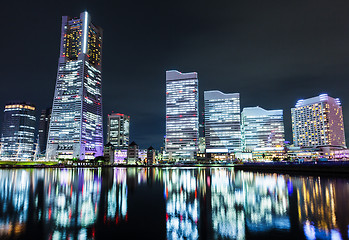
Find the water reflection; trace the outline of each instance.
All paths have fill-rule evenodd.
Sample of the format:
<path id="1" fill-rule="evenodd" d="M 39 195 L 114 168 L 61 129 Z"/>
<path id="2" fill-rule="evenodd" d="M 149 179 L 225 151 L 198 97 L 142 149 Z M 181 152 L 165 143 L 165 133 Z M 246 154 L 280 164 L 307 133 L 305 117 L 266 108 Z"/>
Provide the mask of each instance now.
<path id="1" fill-rule="evenodd" d="M 230 168 L 103 168 L 83 169 L 36 169 L 0 170 L 0 238 L 11 239 L 37 239 L 39 235 L 44 239 L 104 239 L 109 236 L 124 236 L 139 237 L 150 236 L 154 239 L 197 239 L 201 238 L 214 239 L 258 239 L 262 238 L 275 239 L 348 239 L 349 209 L 347 202 L 349 198 L 349 180 L 342 178 L 314 177 L 292 177 L 287 175 L 252 173 L 234 170 Z"/>
<path id="2" fill-rule="evenodd" d="M 0 182 L 0 199 L 1 203 L 0 216 L 0 236 L 12 235 L 15 236 L 19 235 L 25 231 L 26 225 L 28 218 L 29 198 L 28 200 L 29 192 L 29 174 L 25 171 L 20 171 L 12 172 L 6 171 L 2 173 L 3 175 Z"/>
<path id="3" fill-rule="evenodd" d="M 213 169 L 211 177 L 207 176 L 207 184 L 209 188 L 211 185 L 211 200 L 210 202 L 212 210 L 212 214 L 213 234 L 214 238 L 224 238 L 245 239 L 245 222 L 246 216 L 244 210 L 244 204 L 247 195 L 244 192 L 243 182 L 240 178 L 236 179 L 234 172 L 221 169 Z"/>
<path id="4" fill-rule="evenodd" d="M 349 198 L 349 188 L 348 181 L 341 179 L 329 180 L 331 179 L 325 179 L 318 177 L 310 177 L 306 178 L 297 178 L 294 182 L 297 186 L 296 192 L 297 196 L 299 223 L 303 226 L 305 235 L 307 239 L 348 239 L 348 227 L 349 221 L 347 201 Z"/>
<path id="5" fill-rule="evenodd" d="M 290 221 L 288 216 L 289 206 L 288 198 L 289 198 L 286 184 L 286 180 L 284 176 L 275 174 L 273 175 L 265 175 L 249 173 L 241 173 L 240 180 L 244 182 L 242 194 L 246 195 L 244 205 L 244 209 L 246 213 L 246 220 L 247 226 L 250 231 L 260 231 L 265 232 L 273 229 L 284 230 L 290 230 Z"/>
<path id="6" fill-rule="evenodd" d="M 197 181 L 197 176 L 191 171 L 185 171 L 177 169 L 172 170 L 163 171 L 163 180 L 165 185 L 166 213 L 166 217 L 167 239 L 180 239 L 187 238 L 196 239 L 199 237 L 197 224 L 199 216 L 199 209 L 200 205 L 198 201 L 197 190 L 198 186 Z"/>

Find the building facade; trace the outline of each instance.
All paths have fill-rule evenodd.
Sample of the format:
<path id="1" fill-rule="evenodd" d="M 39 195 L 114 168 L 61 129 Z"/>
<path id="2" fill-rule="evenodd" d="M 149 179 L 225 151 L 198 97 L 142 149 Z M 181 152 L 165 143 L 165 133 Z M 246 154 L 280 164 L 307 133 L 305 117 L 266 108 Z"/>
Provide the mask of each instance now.
<path id="1" fill-rule="evenodd" d="M 205 120 L 205 130 L 206 152 L 211 153 L 221 153 L 236 152 L 241 150 L 241 140 L 240 117 L 240 98 L 239 93 L 234 93 L 226 94 L 216 90 L 212 91 L 204 91 L 204 104 L 205 112 L 204 116 Z"/>
<path id="2" fill-rule="evenodd" d="M 112 144 L 115 148 L 120 149 L 127 149 L 129 144 L 129 132 L 130 116 L 128 116 L 124 114 L 116 113 L 111 113 L 113 114 L 108 114 L 107 141 L 107 142 Z"/>
<path id="3" fill-rule="evenodd" d="M 39 144 L 39 152 L 41 153 L 45 153 L 46 151 L 47 142 L 49 129 L 50 122 L 51 116 L 52 108 L 48 108 L 43 110 L 42 109 L 39 121 L 39 128 L 38 132 Z"/>
<path id="4" fill-rule="evenodd" d="M 35 114 L 35 107 L 33 104 L 25 102 L 12 102 L 5 105 L 4 116 L 4 120 L 2 128 L 1 143 L 1 160 L 14 160 L 18 161 L 27 160 L 33 160 L 34 152 L 34 137 L 36 121 Z"/>
<path id="5" fill-rule="evenodd" d="M 129 164 L 135 164 L 140 160 L 139 155 L 139 147 L 134 141 L 128 146 L 127 153 L 127 158 L 126 163 Z"/>
<path id="6" fill-rule="evenodd" d="M 104 159 L 105 161 L 110 163 L 112 164 L 114 163 L 115 153 L 115 147 L 110 143 L 108 143 L 104 145 Z"/>
<path id="7" fill-rule="evenodd" d="M 326 93 L 315 97 L 300 100 L 296 103 L 295 107 L 291 109 L 292 119 L 293 140 L 295 146 L 304 147 L 312 147 L 329 145 L 334 146 L 346 147 L 343 117 L 341 104 L 339 99 L 330 97 Z"/>
<path id="8" fill-rule="evenodd" d="M 101 28 L 93 24 L 89 15 L 87 12 L 82 12 L 79 17 L 75 18 L 64 16 L 62 18 L 61 42 L 56 85 L 53 102 L 52 112 L 46 154 L 47 159 L 91 159 L 97 156 L 103 156 L 102 89 L 102 38 L 103 32 Z"/>
<path id="9" fill-rule="evenodd" d="M 166 131 L 165 150 L 170 160 L 195 160 L 198 149 L 198 141 L 199 135 L 198 126 L 199 122 L 198 109 L 198 77 L 196 72 L 186 73 L 182 73 L 175 70 L 166 71 Z"/>
<path id="10" fill-rule="evenodd" d="M 285 140 L 284 133 L 283 110 L 266 110 L 260 107 L 248 107 L 244 108 L 241 114 L 242 125 L 242 146 L 244 151 L 269 150 L 274 150 L 274 148 L 282 148 Z"/>
<path id="11" fill-rule="evenodd" d="M 147 149 L 147 157 L 146 164 L 149 165 L 155 164 L 155 159 L 156 153 L 155 149 L 151 146 Z"/>

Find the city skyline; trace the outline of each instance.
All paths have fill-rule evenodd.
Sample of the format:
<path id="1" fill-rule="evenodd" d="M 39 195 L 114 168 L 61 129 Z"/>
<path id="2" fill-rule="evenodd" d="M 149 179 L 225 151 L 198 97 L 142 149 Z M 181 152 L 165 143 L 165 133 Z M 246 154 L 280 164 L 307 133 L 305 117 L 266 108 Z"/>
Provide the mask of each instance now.
<path id="1" fill-rule="evenodd" d="M 54 80 L 56 73 L 60 23 L 61 15 L 73 15 L 88 9 L 95 23 L 103 27 L 108 36 L 105 41 L 103 59 L 104 97 L 104 114 L 113 111 L 122 112 L 132 117 L 131 138 L 143 147 L 153 146 L 159 148 L 162 144 L 165 131 L 164 82 L 164 71 L 168 69 L 179 69 L 184 72 L 195 71 L 200 74 L 200 90 L 218 89 L 224 92 L 239 92 L 241 97 L 241 107 L 261 105 L 267 109 L 284 109 L 284 114 L 286 140 L 292 141 L 290 108 L 300 99 L 327 93 L 332 96 L 338 96 L 343 104 L 344 127 L 349 118 L 349 100 L 346 94 L 347 85 L 345 81 L 349 76 L 349 71 L 345 68 L 349 62 L 349 50 L 345 43 L 349 40 L 348 17 L 345 13 L 349 8 L 348 4 L 342 4 L 339 9 L 339 1 L 333 1 L 328 5 L 326 0 L 318 2 L 316 7 L 304 2 L 299 9 L 297 3 L 281 3 L 277 6 L 273 6 L 272 2 L 261 4 L 230 3 L 226 2 L 199 5 L 181 2 L 169 9 L 159 2 L 156 9 L 152 10 L 142 4 L 134 9 L 137 3 L 118 3 L 117 14 L 112 16 L 112 7 L 102 3 L 96 6 L 89 2 L 85 4 L 69 3 L 69 11 L 64 5 L 64 1 L 55 6 L 47 8 L 39 13 L 35 9 L 36 3 L 17 9 L 19 17 L 4 27 L 14 41 L 3 52 L 9 59 L 2 59 L 6 88 L 2 89 L 0 103 L 4 106 L 6 102 L 16 99 L 33 102 L 39 111 L 51 105 L 54 88 Z M 17 24 L 22 32 L 12 26 L 19 22 L 35 22 L 37 27 L 27 31 L 22 24 Z M 32 48 L 33 39 L 47 39 Z M 153 17 L 149 18 L 143 12 L 144 8 L 151 11 Z M 180 15 L 184 18 L 171 20 L 175 13 Z M 19 64 L 22 71 L 15 71 L 14 66 Z M 240 13 L 230 14 L 232 9 L 238 9 Z M 7 8 L 8 12 L 16 7 L 10 4 Z M 210 13 L 205 11 L 209 4 L 212 8 Z M 2 17 L 4 22 L 8 13 L 4 13 Z M 46 21 L 40 21 L 36 16 L 40 16 Z M 282 16 L 276 9 L 287 15 Z M 203 99 L 203 90 L 199 99 Z M 145 18 L 144 23 L 139 20 Z"/>
<path id="2" fill-rule="evenodd" d="M 2 25 L 1 51 L 0 126 L 0 239 L 89 239 L 94 240 L 114 238 L 127 239 L 279 239 L 320 239 L 349 239 L 349 206 L 347 202 L 349 195 L 349 93 L 349 1 L 338 0 L 294 1 L 265 0 L 177 1 L 122 1 L 90 0 L 30 1 L 5 1 L 0 9 Z"/>

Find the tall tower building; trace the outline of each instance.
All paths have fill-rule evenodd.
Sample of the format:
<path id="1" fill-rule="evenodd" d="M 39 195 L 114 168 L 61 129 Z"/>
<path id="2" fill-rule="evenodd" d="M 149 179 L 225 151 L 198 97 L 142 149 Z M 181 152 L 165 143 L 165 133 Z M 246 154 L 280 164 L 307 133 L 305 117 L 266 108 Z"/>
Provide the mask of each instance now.
<path id="1" fill-rule="evenodd" d="M 198 142 L 199 138 L 198 127 L 199 122 L 198 109 L 198 78 L 196 72 L 186 73 L 182 73 L 175 70 L 166 71 L 166 136 L 165 149 L 168 154 L 170 159 L 179 160 L 195 160 L 198 149 Z"/>
<path id="2" fill-rule="evenodd" d="M 108 127 L 107 138 L 107 142 L 112 144 L 115 147 L 119 149 L 127 149 L 129 144 L 129 132 L 130 116 L 128 116 L 124 114 L 116 113 L 112 113 L 114 114 L 108 114 Z"/>
<path id="3" fill-rule="evenodd" d="M 300 100 L 296 103 L 295 108 L 291 108 L 292 120 L 293 140 L 295 146 L 304 147 L 328 146 L 329 145 L 346 147 L 345 135 L 344 128 L 342 110 L 341 104 L 338 98 L 334 99 L 326 94 L 323 94 L 316 97 Z"/>
<path id="4" fill-rule="evenodd" d="M 205 122 L 205 130 L 206 152 L 210 153 L 235 152 L 241 150 L 241 140 L 240 117 L 240 100 L 239 93 L 234 93 L 226 94 L 216 90 L 204 92 Z"/>
<path id="5" fill-rule="evenodd" d="M 45 153 L 46 151 L 47 141 L 49 129 L 49 127 L 51 116 L 52 108 L 48 108 L 43 110 L 42 109 L 39 121 L 39 128 L 38 132 L 39 138 L 39 148 L 40 153 Z"/>
<path id="6" fill-rule="evenodd" d="M 57 77 L 47 146 L 46 155 L 48 159 L 66 158 L 91 159 L 97 156 L 103 155 L 102 98 L 102 67 L 101 63 L 102 59 L 102 29 L 91 22 L 91 18 L 87 12 L 82 12 L 79 17 L 74 17 L 62 16 L 61 43 Z"/>
<path id="7" fill-rule="evenodd" d="M 19 161 L 24 160 L 33 160 L 34 150 L 34 136 L 36 120 L 35 115 L 35 106 L 29 103 L 25 102 L 12 102 L 5 105 L 4 116 L 4 120 L 2 128 L 1 143 L 2 143 L 1 150 L 1 160 L 15 160 Z"/>
<path id="8" fill-rule="evenodd" d="M 282 147 L 285 141 L 284 134 L 283 110 L 266 110 L 260 107 L 248 107 L 244 108 L 241 114 L 242 124 L 242 142 L 243 150 L 247 150 L 252 151 L 256 148 L 269 148 Z"/>

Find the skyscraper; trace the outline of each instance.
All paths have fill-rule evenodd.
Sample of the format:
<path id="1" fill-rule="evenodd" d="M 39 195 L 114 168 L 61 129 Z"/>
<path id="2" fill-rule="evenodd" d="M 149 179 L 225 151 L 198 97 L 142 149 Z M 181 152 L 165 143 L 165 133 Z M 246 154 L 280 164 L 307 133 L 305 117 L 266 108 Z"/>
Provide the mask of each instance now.
<path id="1" fill-rule="evenodd" d="M 107 142 L 112 144 L 115 147 L 119 149 L 127 149 L 129 144 L 129 132 L 130 116 L 124 115 L 126 114 L 115 113 L 111 113 L 113 114 L 108 114 L 108 125 L 107 138 Z"/>
<path id="2" fill-rule="evenodd" d="M 49 129 L 49 127 L 51 116 L 52 108 L 48 108 L 43 110 L 42 109 L 39 121 L 39 128 L 38 132 L 39 138 L 39 148 L 40 153 L 45 153 L 46 151 L 47 141 Z"/>
<path id="3" fill-rule="evenodd" d="M 243 150 L 247 150 L 252 151 L 257 148 L 271 148 L 282 147 L 285 141 L 284 136 L 283 110 L 266 110 L 260 107 L 248 107 L 244 108 L 241 114 L 242 122 L 242 142 Z"/>
<path id="4" fill-rule="evenodd" d="M 33 160 L 34 150 L 34 136 L 36 120 L 35 115 L 35 106 L 30 103 L 24 102 L 12 102 L 5 105 L 4 116 L 4 120 L 2 128 L 1 143 L 2 143 L 1 150 L 1 160 Z"/>
<path id="5" fill-rule="evenodd" d="M 329 146 L 328 145 L 346 147 L 342 110 L 341 104 L 338 98 L 334 99 L 326 94 L 323 94 L 318 96 L 298 101 L 293 109 L 291 109 L 292 119 L 293 140 L 295 146 L 304 147 Z"/>
<path id="6" fill-rule="evenodd" d="M 198 137 L 199 139 L 198 130 L 199 119 L 198 112 L 198 78 L 196 72 L 186 73 L 182 73 L 175 70 L 166 71 L 166 136 L 165 149 L 168 154 L 170 159 L 179 160 L 195 160 L 198 149 Z"/>
<path id="7" fill-rule="evenodd" d="M 53 102 L 52 114 L 48 139 L 46 155 L 48 159 L 66 158 L 91 159 L 97 156 L 103 155 L 102 98 L 102 68 L 101 64 L 102 58 L 102 29 L 91 22 L 91 19 L 87 12 L 82 12 L 79 18 L 64 16 L 62 18 L 61 43 L 55 92 Z"/>
<path id="8" fill-rule="evenodd" d="M 239 93 L 234 93 L 226 94 L 216 90 L 204 92 L 205 116 L 205 130 L 206 152 L 210 153 L 235 152 L 241 150 L 241 141 L 240 118 L 240 100 Z"/>

